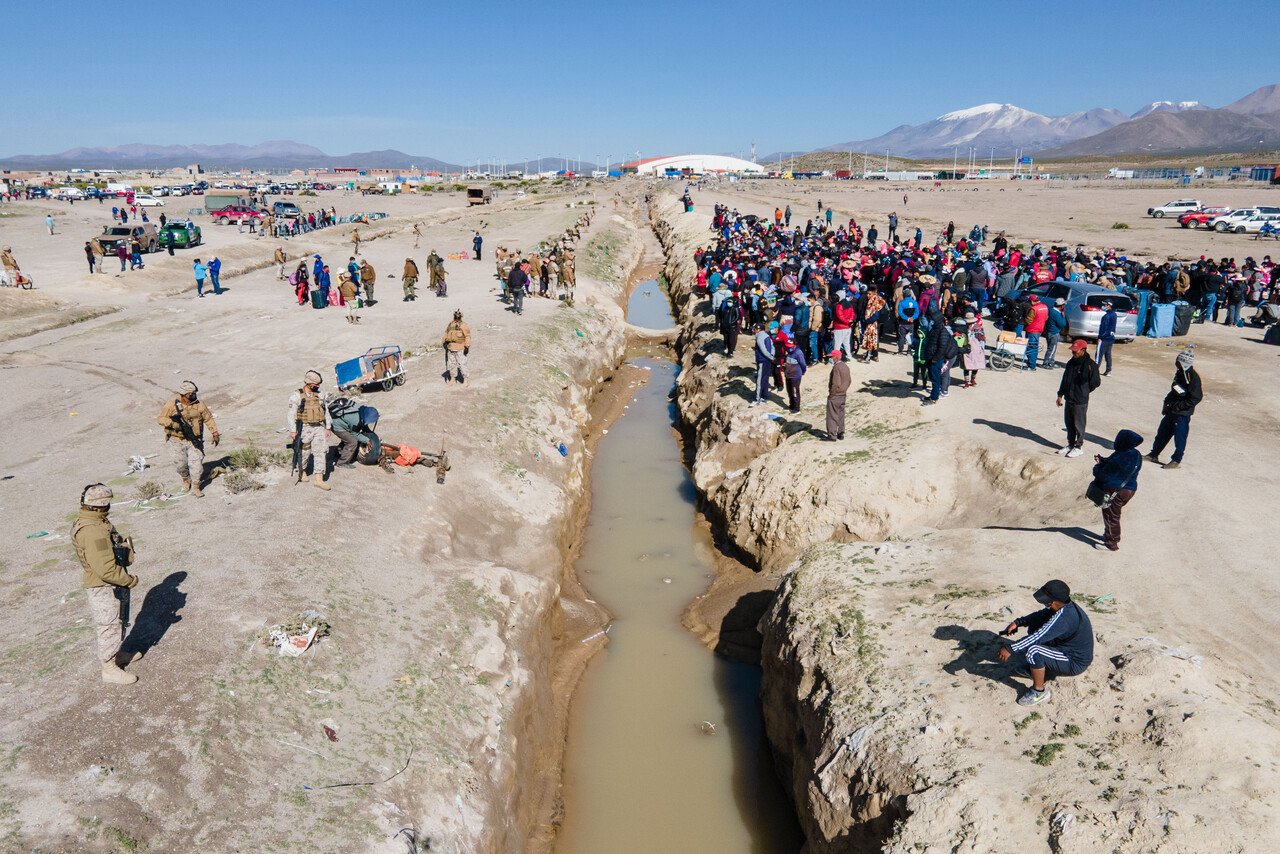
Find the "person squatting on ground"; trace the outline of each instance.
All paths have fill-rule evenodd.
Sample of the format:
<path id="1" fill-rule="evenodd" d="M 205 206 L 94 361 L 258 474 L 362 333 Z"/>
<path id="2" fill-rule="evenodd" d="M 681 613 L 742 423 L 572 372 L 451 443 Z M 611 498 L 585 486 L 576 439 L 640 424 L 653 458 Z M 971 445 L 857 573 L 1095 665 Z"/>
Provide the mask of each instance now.
<path id="1" fill-rule="evenodd" d="M 1175 377 L 1163 402 L 1162 415 L 1148 460 L 1160 465 L 1159 456 L 1170 440 L 1174 440 L 1174 452 L 1169 463 L 1162 465 L 1166 469 L 1179 469 L 1184 454 L 1189 431 L 1190 418 L 1203 397 L 1201 380 L 1193 365 L 1194 353 L 1188 349 L 1177 355 Z"/>
<path id="2" fill-rule="evenodd" d="M 1091 487 L 1101 491 L 1103 497 L 1101 503 L 1104 526 L 1104 538 L 1102 546 L 1111 551 L 1118 551 L 1121 534 L 1121 510 L 1131 500 L 1137 489 L 1137 478 L 1142 466 L 1143 457 L 1137 449 L 1143 441 L 1143 437 L 1131 430 L 1120 430 L 1115 439 L 1113 453 L 1106 458 L 1096 455 Z"/>
<path id="3" fill-rule="evenodd" d="M 1078 676 L 1092 663 L 1094 639 L 1088 614 L 1070 598 L 1070 589 L 1065 582 L 1056 579 L 1048 581 L 1032 595 L 1045 608 L 1016 619 L 1001 634 L 1014 635 L 1021 626 L 1028 629 L 1028 636 L 1000 650 L 997 656 L 1001 662 L 1013 660 L 1016 665 L 1014 675 L 1032 678 L 1033 686 L 1017 698 L 1018 705 L 1031 706 L 1051 698 L 1045 684 L 1046 672 L 1064 676 Z"/>
<path id="4" fill-rule="evenodd" d="M 107 518 L 114 493 L 105 485 L 100 483 L 87 486 L 82 493 L 78 515 L 72 529 L 71 540 L 83 570 L 82 582 L 95 628 L 97 651 L 102 681 L 115 684 L 131 684 L 137 682 L 137 676 L 120 669 L 141 657 L 141 652 L 123 653 L 121 648 L 128 617 L 130 591 L 140 580 L 126 570 L 133 560 L 134 554 L 131 540 L 121 537 Z"/>
<path id="5" fill-rule="evenodd" d="M 166 404 L 156 421 L 164 430 L 166 442 L 177 473 L 182 480 L 183 492 L 190 492 L 196 497 L 203 497 L 202 487 L 204 452 L 204 426 L 208 425 L 211 435 L 211 442 L 216 447 L 221 439 L 212 413 L 198 397 L 198 389 L 195 383 L 189 380 L 182 383 L 177 397 Z"/>
<path id="6" fill-rule="evenodd" d="M 1080 456 L 1086 431 L 1087 413 L 1090 393 L 1101 385 L 1101 377 L 1097 363 L 1088 355 L 1087 341 L 1078 339 L 1071 344 L 1071 357 L 1064 369 L 1057 395 L 1056 406 L 1064 408 L 1064 419 L 1067 435 L 1067 444 L 1056 453 L 1072 458 Z"/>
<path id="7" fill-rule="evenodd" d="M 844 435 L 847 392 L 851 385 L 851 373 L 848 363 L 843 360 L 841 351 L 837 349 L 827 354 L 833 363 L 829 377 L 825 427 L 827 440 L 835 441 L 844 439 Z"/>
<path id="8" fill-rule="evenodd" d="M 471 342 L 471 332 L 468 325 L 463 320 L 463 313 L 460 309 L 454 311 L 452 320 L 446 328 L 442 341 L 445 351 L 445 384 L 453 384 L 455 376 L 459 384 L 465 384 L 464 369 Z"/>
<path id="9" fill-rule="evenodd" d="M 303 481 L 308 463 L 313 463 L 314 486 L 326 491 L 332 488 L 323 480 L 327 463 L 328 440 L 331 434 L 332 419 L 324 400 L 318 391 L 323 380 L 319 373 L 313 370 L 305 373 L 303 386 L 291 394 L 286 422 L 290 432 L 290 442 L 301 439 L 301 449 L 297 472 L 297 482 Z"/>

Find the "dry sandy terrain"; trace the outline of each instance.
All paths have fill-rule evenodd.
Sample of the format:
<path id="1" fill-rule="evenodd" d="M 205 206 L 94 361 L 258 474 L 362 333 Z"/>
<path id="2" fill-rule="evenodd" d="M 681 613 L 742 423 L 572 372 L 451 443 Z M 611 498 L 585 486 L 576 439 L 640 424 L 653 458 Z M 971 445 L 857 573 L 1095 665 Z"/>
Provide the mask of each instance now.
<path id="1" fill-rule="evenodd" d="M 1215 839 L 1230 851 L 1265 850 L 1280 793 L 1274 696 L 1280 681 L 1272 635 L 1280 586 L 1267 572 L 1272 548 L 1268 509 L 1280 503 L 1272 473 L 1280 463 L 1273 433 L 1280 405 L 1271 380 L 1280 352 L 1261 344 L 1259 331 L 1200 325 L 1174 343 L 1145 339 L 1117 348 L 1116 369 L 1091 400 L 1085 458 L 1059 458 L 1064 428 L 1054 398 L 1060 374 L 985 373 L 974 390 L 957 388 L 937 407 L 922 409 L 910 383 L 910 361 L 885 353 L 875 365 L 854 364 L 847 441 L 820 443 L 827 368 L 816 367 L 804 378 L 807 406 L 795 417 L 778 404 L 749 410 L 753 372 L 749 345 L 728 361 L 701 303 L 690 302 L 680 314 L 686 325 L 680 406 L 699 443 L 694 476 L 726 546 L 762 567 L 756 576 L 727 572 L 688 616 L 707 641 L 730 653 L 750 636 L 745 604 L 792 564 L 790 587 L 765 622 L 765 714 L 808 820 L 809 851 L 846 851 L 894 837 L 901 852 L 917 844 L 960 850 L 1205 850 Z M 1028 714 L 1014 703 L 1016 682 L 994 663 L 995 632 L 1016 616 L 1036 609 L 1028 593 L 1053 576 L 1101 603 L 1094 620 L 1100 646 L 1092 669 L 1061 686 L 1033 732 L 1040 744 L 1060 741 L 1068 723 L 1106 764 L 1122 769 L 1120 781 L 1083 770 L 1074 754 L 1048 771 L 1030 764 L 1010 725 Z M 1121 552 L 1098 550 L 1102 520 L 1083 497 L 1093 453 L 1106 454 L 1118 429 L 1136 429 L 1150 446 L 1177 352 L 1192 343 L 1205 389 L 1181 471 L 1144 467 L 1136 497 L 1125 510 Z M 978 220 L 1009 231 L 1012 241 L 1094 242 L 1065 216 L 1092 209 L 1106 223 L 1171 194 L 1065 190 L 973 195 L 985 203 Z M 1207 236 L 1126 217 L 1138 226 L 1127 245 L 1188 258 Z M 904 227 L 961 218 L 960 193 L 912 194 Z M 677 225 L 676 256 L 707 240 L 705 214 L 678 214 L 668 202 L 662 215 Z M 746 213 L 772 214 L 773 200 L 730 189 L 697 194 L 702 210 L 720 199 Z M 885 194 L 814 190 L 863 222 Z M 831 540 L 894 541 L 894 557 L 830 548 Z M 864 726 L 877 733 L 870 746 L 840 754 L 843 739 L 862 743 Z M 689 267 L 668 266 L 682 293 Z M 1181 647 L 1195 662 L 1159 655 Z M 1190 822 L 1162 820 L 1165 813 L 1196 817 Z M 1129 653 L 1142 662 L 1126 672 Z M 895 829 L 895 817 L 917 817 Z"/>
<path id="2" fill-rule="evenodd" d="M 295 259 L 321 253 L 336 274 L 351 253 L 348 225 L 281 242 L 204 223 L 207 247 L 147 257 L 144 272 L 87 276 L 80 246 L 110 215 L 94 203 L 60 209 L 58 235 L 43 233 L 44 203 L 18 203 L 0 223 L 0 236 L 41 288 L 4 297 L 122 308 L 109 316 L 8 341 L 0 347 L 8 440 L 0 454 L 0 505 L 6 535 L 0 549 L 11 605 L 2 621 L 9 644 L 0 668 L 3 707 L 0 835 L 11 850 L 74 851 L 149 850 L 405 851 L 410 828 L 421 844 L 516 851 L 549 809 L 559 755 L 552 644 L 566 633 L 598 631 L 604 613 L 560 601 L 560 578 L 585 489 L 585 404 L 600 379 L 622 356 L 620 279 L 634 251 L 631 218 L 603 211 L 579 244 L 578 307 L 532 298 L 519 318 L 498 301 L 492 253 L 497 244 L 527 249 L 558 234 L 583 213 L 584 195 L 545 194 L 466 211 L 456 195 L 378 199 L 329 193 L 319 201 L 339 211 L 384 210 L 398 216 L 363 227 L 363 254 L 378 271 L 377 302 L 353 327 L 342 310 L 301 308 L 268 261 L 277 242 Z M 206 450 L 210 469 L 236 448 L 283 449 L 287 397 L 312 367 L 333 384 L 333 364 L 385 343 L 412 350 L 406 385 L 365 397 L 381 411 L 380 436 L 431 451 L 446 443 L 454 466 L 443 486 L 429 468 L 337 470 L 330 493 L 291 483 L 282 467 L 255 474 L 265 488 L 233 495 L 215 480 L 202 500 L 186 496 L 139 505 L 133 501 L 142 482 L 178 487 L 155 417 L 181 380 L 193 379 L 218 420 L 223 444 Z M 78 565 L 67 536 L 81 487 L 97 479 L 116 489 L 112 520 L 138 543 L 134 642 L 147 650 L 132 688 L 99 682 Z M 402 303 L 399 276 L 405 258 L 466 251 L 477 227 L 486 236 L 485 261 L 448 261 L 450 297 L 438 300 L 421 280 L 417 302 Z M 278 657 L 255 638 L 260 629 L 308 608 L 323 612 L 334 631 L 299 660 Z M 439 339 L 454 308 L 462 308 L 474 334 L 467 386 L 444 386 Z M 216 253 L 224 260 L 224 295 L 196 300 L 189 263 Z M 374 787 L 316 789 L 329 784 L 383 780 L 408 764 L 402 776 Z M 124 476 L 130 455 L 146 455 L 154 468 Z M 412 223 L 423 222 L 422 248 L 413 250 Z"/>

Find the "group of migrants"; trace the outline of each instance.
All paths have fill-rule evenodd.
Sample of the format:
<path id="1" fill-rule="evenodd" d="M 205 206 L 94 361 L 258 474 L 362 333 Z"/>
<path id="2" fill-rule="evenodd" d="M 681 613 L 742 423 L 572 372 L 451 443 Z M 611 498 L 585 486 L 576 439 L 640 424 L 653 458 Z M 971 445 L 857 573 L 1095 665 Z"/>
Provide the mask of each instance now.
<path id="1" fill-rule="evenodd" d="M 767 402 L 770 388 L 785 389 L 789 412 L 800 413 L 802 379 L 811 365 L 830 362 L 825 440 L 844 439 L 844 399 L 851 382 L 847 360 L 878 361 L 882 336 L 892 336 L 897 353 L 911 356 L 913 388 L 924 389 L 923 405 L 934 405 L 949 394 L 954 368 L 962 368 L 961 388 L 977 387 L 989 336 L 999 330 L 1027 340 L 1027 369 L 1059 368 L 1055 351 L 1067 328 L 1062 298 L 1046 305 L 1034 293 L 1010 299 L 1011 292 L 1056 279 L 1095 282 L 1118 292 L 1125 286 L 1148 287 L 1162 299 L 1184 297 L 1188 289 L 1175 285 L 1164 291 L 1169 272 L 1181 273 L 1181 265 L 1141 265 L 1110 253 L 1095 254 L 1033 245 L 1029 252 L 1010 246 L 1002 232 L 987 247 L 980 227 L 956 241 L 921 247 L 919 228 L 914 239 L 878 239 L 873 225 L 864 232 L 854 219 L 833 229 L 822 220 L 787 229 L 785 212 L 776 211 L 773 221 L 717 206 L 711 224 L 717 235 L 709 248 L 697 248 L 695 290 L 707 297 L 723 341 L 724 355 L 732 357 L 742 332 L 752 334 L 756 384 L 752 407 Z M 1104 298 L 1096 362 L 1083 339 L 1072 340 L 1057 394 L 1057 405 L 1063 408 L 1068 442 L 1057 452 L 1071 459 L 1082 455 L 1089 395 L 1111 371 L 1111 348 L 1117 326 L 1117 307 Z M 1095 473 L 1106 530 L 1100 548 L 1119 549 L 1120 510 L 1132 496 L 1143 457 L 1136 449 L 1143 439 L 1124 430 L 1107 461 L 1099 457 Z M 1203 395 L 1190 348 L 1177 356 L 1176 371 L 1149 459 L 1155 461 L 1171 440 L 1175 452 L 1165 468 L 1178 469 L 1185 451 L 1190 417 Z M 1242 267 L 1260 283 L 1257 299 L 1277 299 L 1270 257 L 1255 266 L 1250 258 Z M 1231 259 L 1194 265 L 1206 280 L 1234 267 Z M 1043 360 L 1038 349 L 1042 336 L 1046 342 Z"/>

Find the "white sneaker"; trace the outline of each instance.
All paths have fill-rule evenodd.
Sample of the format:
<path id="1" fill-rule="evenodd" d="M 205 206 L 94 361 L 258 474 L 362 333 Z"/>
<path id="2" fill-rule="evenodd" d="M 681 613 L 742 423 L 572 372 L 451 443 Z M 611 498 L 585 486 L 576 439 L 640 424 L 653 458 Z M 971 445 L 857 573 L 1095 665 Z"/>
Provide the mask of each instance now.
<path id="1" fill-rule="evenodd" d="M 1061 455 L 1068 455 L 1071 449 L 1070 447 L 1063 447 L 1056 450 L 1054 454 Z"/>
<path id="2" fill-rule="evenodd" d="M 1075 458 L 1080 456 L 1084 453 L 1081 448 L 1072 448 L 1064 455 L 1068 458 Z"/>

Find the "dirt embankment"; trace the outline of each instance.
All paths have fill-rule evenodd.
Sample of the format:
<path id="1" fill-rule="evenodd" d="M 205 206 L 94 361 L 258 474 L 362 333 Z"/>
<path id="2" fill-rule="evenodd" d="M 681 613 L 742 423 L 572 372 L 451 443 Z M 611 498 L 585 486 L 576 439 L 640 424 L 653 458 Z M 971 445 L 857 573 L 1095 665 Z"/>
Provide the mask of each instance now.
<path id="1" fill-rule="evenodd" d="M 160 297 L 114 321 L 10 343 L 2 359 L 12 406 L 42 443 L 10 444 L 2 454 L 10 531 L 50 533 L 0 544 L 15 606 L 3 623 L 14 642 L 0 665 L 0 695 L 11 711 L 1 726 L 0 839 L 24 850 L 279 850 L 404 851 L 409 837 L 422 849 L 517 852 L 549 834 L 556 803 L 567 697 L 591 645 L 578 642 L 602 626 L 606 615 L 581 595 L 569 573 L 585 506 L 594 429 L 589 408 L 623 357 L 627 336 L 618 294 L 641 246 L 629 209 L 597 212 L 580 243 L 577 306 L 534 298 L 518 319 L 497 301 L 492 262 L 448 265 L 451 297 L 402 303 L 391 280 L 358 326 L 342 322 L 342 314 L 288 305 L 287 288 L 251 254 L 238 255 L 227 296 L 197 301 Z M 177 486 L 153 419 L 179 377 L 193 376 L 220 423 L 222 446 L 208 449 L 209 469 L 226 462 L 230 450 L 280 448 L 283 404 L 304 368 L 325 366 L 389 340 L 412 352 L 406 385 L 367 398 L 381 410 L 380 436 L 431 450 L 445 436 L 454 468 L 442 486 L 427 469 L 337 469 L 329 493 L 290 484 L 279 466 L 255 473 L 261 488 L 234 494 L 215 479 L 204 497 L 134 503 L 142 481 Z M 140 545 L 133 640 L 148 650 L 128 691 L 103 685 L 90 667 L 90 634 L 78 567 L 66 539 L 68 503 L 92 479 L 110 480 L 119 501 L 111 518 Z M 483 216 L 494 241 L 526 247 L 563 232 L 583 211 L 571 196 L 519 209 L 422 216 L 426 239 L 463 246 Z M 299 659 L 281 658 L 254 637 L 266 625 L 310 607 L 325 614 L 334 632 Z M 474 333 L 466 386 L 444 385 L 438 338 L 454 308 L 463 309 Z M 395 272 L 414 242 L 407 221 L 361 250 L 384 275 Z M 153 468 L 121 477 L 122 455 L 150 454 Z M 315 235 L 317 251 L 343 252 L 342 234 Z"/>
<path id="2" fill-rule="evenodd" d="M 1182 570 L 1185 549 L 1160 534 L 1159 485 L 1139 494 L 1147 504 L 1126 511 L 1126 525 L 1141 525 L 1136 554 L 1094 550 L 1097 511 L 1080 500 L 1088 470 L 1052 453 L 1056 377 L 983 374 L 980 390 L 953 391 L 943 406 L 923 410 L 907 385 L 910 363 L 882 351 L 879 364 L 854 364 L 845 442 L 821 442 L 827 368 L 815 367 L 806 375 L 803 411 L 794 417 L 776 402 L 752 409 L 754 369 L 749 338 L 727 359 L 705 301 L 691 296 L 693 248 L 708 243 L 708 215 L 680 213 L 670 195 L 656 198 L 651 214 L 668 256 L 666 272 L 680 325 L 678 407 L 689 430 L 695 483 L 722 550 L 752 569 L 728 567 L 685 617 L 710 646 L 751 659 L 753 622 L 759 618 L 755 652 L 764 669 L 762 700 L 769 738 L 807 834 L 806 853 L 867 851 L 1138 851 L 1263 851 L 1275 819 L 1279 783 L 1273 672 L 1257 685 L 1203 632 L 1161 610 L 1174 603 L 1136 575 L 1153 560 L 1166 567 L 1165 584 L 1194 583 L 1195 573 Z M 1095 623 L 1096 651 L 1093 666 L 1080 678 L 1051 681 L 1052 701 L 1028 710 L 1013 703 L 1024 681 L 995 660 L 1000 628 L 1037 607 L 1028 594 L 1050 577 L 1068 578 Z M 1160 344 L 1127 349 L 1120 407 L 1101 394 L 1090 426 L 1106 437 L 1136 413 L 1158 412 L 1169 357 Z M 1251 351 L 1233 346 L 1218 358 L 1247 358 Z M 1143 470 L 1146 484 L 1172 475 Z"/>

